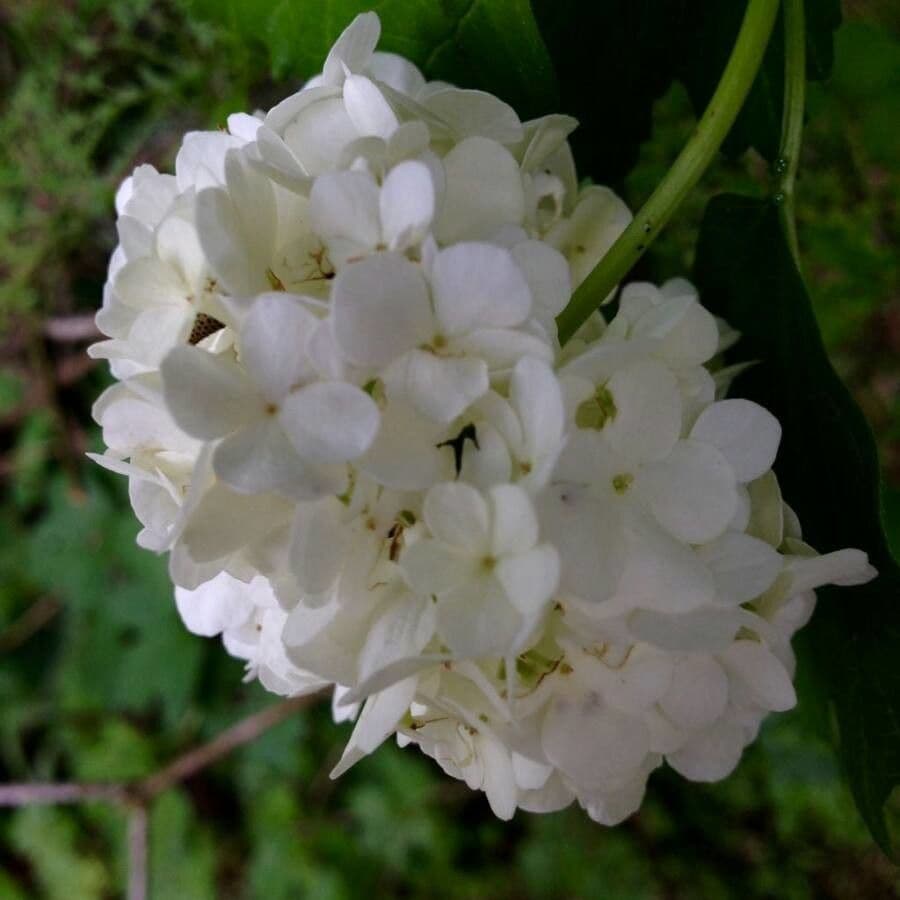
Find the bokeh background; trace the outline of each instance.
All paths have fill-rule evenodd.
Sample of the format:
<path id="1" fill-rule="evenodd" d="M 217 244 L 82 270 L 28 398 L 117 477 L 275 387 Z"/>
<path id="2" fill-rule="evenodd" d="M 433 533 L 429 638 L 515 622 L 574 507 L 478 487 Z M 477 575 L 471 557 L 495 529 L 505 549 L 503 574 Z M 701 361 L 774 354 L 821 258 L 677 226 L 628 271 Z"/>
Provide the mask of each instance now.
<path id="1" fill-rule="evenodd" d="M 89 409 L 109 376 L 84 355 L 115 235 L 112 194 L 138 162 L 170 169 L 183 131 L 220 126 L 229 111 L 267 106 L 299 85 L 278 54 L 246 39 L 238 2 L 190 6 L 187 0 L 0 0 L 0 780 L 126 780 L 146 774 L 273 700 L 255 685 L 242 684 L 242 668 L 215 643 L 189 636 L 178 621 L 163 560 L 138 549 L 124 484 L 86 461 L 84 451 L 100 447 Z M 446 778 L 417 751 L 386 746 L 335 784 L 327 778 L 349 733 L 321 705 L 293 717 L 248 746 L 159 798 L 151 812 L 150 859 L 152 898 L 439 898 L 768 898 L 900 898 L 898 872 L 873 844 L 855 811 L 821 724 L 801 708 L 770 720 L 734 776 L 718 786 L 689 785 L 660 770 L 640 813 L 613 831 L 593 824 L 576 809 L 544 817 L 519 813 L 510 825 L 494 820 L 483 797 Z M 900 545 L 900 260 L 898 254 L 900 107 L 900 6 L 890 0 L 847 0 L 831 80 L 812 86 L 798 201 L 800 240 L 811 293 L 831 358 L 864 410 L 877 436 L 886 478 L 890 540 Z M 88 805 L 0 810 L 0 899 L 103 900 L 121 895 L 126 875 L 125 818 L 115 806 Z M 765 189 L 766 165 L 752 153 L 717 164 L 653 250 L 648 266 L 668 276 L 686 271 L 705 199 L 717 188 Z M 682 88 L 675 87 L 655 105 L 653 136 L 621 190 L 636 207 L 660 178 L 692 127 L 691 108 Z"/>

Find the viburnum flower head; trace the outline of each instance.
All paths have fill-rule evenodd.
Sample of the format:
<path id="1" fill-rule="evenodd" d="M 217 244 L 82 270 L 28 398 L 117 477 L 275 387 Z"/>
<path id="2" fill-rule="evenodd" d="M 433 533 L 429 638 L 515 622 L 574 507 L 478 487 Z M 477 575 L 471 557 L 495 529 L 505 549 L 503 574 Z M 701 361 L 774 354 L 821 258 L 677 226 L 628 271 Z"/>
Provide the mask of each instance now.
<path id="1" fill-rule="evenodd" d="M 485 794 L 496 815 L 555 810 L 576 800 L 596 821 L 614 825 L 639 807 L 649 774 L 664 762 L 691 780 L 726 777 L 768 714 L 794 705 L 792 636 L 810 617 L 820 585 L 861 583 L 874 574 L 863 552 L 843 549 L 820 556 L 808 545 L 772 471 L 782 432 L 774 416 L 749 400 L 724 398 L 733 373 L 717 362 L 738 335 L 704 309 L 694 288 L 684 280 L 624 285 L 614 317 L 598 313 L 562 348 L 554 319 L 631 219 L 628 209 L 608 187 L 579 187 L 567 138 L 576 122 L 558 114 L 525 123 L 496 96 L 425 79 L 412 62 L 375 50 L 381 25 L 370 12 L 356 18 L 332 47 L 321 74 L 268 112 L 231 115 L 226 131 L 187 134 L 171 176 L 141 165 L 117 193 L 119 234 L 97 323 L 108 337 L 90 352 L 108 359 L 116 381 L 94 406 L 108 450 L 96 461 L 126 476 L 144 547 L 168 554 L 178 609 L 191 632 L 218 636 L 268 690 L 290 696 L 333 685 L 335 718 L 356 721 L 337 775 L 392 736 L 431 755 L 446 772 Z"/>

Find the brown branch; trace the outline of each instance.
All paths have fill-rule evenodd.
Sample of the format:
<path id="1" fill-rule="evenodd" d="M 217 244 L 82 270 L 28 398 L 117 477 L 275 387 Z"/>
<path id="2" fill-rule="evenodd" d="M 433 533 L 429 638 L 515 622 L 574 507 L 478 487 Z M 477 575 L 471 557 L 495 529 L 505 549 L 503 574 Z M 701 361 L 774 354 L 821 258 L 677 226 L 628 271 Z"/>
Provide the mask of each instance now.
<path id="1" fill-rule="evenodd" d="M 39 804 L 64 804 L 95 800 L 100 800 L 122 804 L 130 807 L 145 806 L 161 793 L 200 772 L 229 754 L 234 750 L 254 740 L 270 729 L 322 697 L 323 691 L 313 693 L 284 700 L 246 718 L 226 729 L 208 742 L 188 751 L 163 768 L 145 778 L 130 782 L 112 783 L 28 783 L 0 784 L 0 806 L 12 807 Z"/>
<path id="2" fill-rule="evenodd" d="M 34 805 L 66 804 L 95 801 L 101 801 L 119 803 L 125 802 L 128 796 L 125 786 L 121 784 L 83 783 L 21 783 L 0 785 L 0 807 L 16 807 Z"/>
<path id="3" fill-rule="evenodd" d="M 12 652 L 28 640 L 57 616 L 61 609 L 60 603 L 51 597 L 41 597 L 30 606 L 0 634 L 0 654 Z"/>
<path id="4" fill-rule="evenodd" d="M 128 848 L 128 875 L 127 900 L 145 900 L 148 896 L 148 846 L 149 842 L 148 827 L 148 815 L 146 807 L 142 805 L 133 806 L 129 816 L 127 840 Z"/>
<path id="5" fill-rule="evenodd" d="M 180 756 L 167 766 L 134 785 L 132 789 L 137 797 L 149 800 L 176 784 L 183 781 L 227 755 L 238 747 L 251 742 L 268 730 L 321 697 L 322 691 L 311 694 L 291 698 L 269 707 L 239 722 L 222 732 L 210 741 Z"/>
<path id="6" fill-rule="evenodd" d="M 242 746 L 251 742 L 270 729 L 322 697 L 324 691 L 313 693 L 284 700 L 246 718 L 226 729 L 208 742 L 190 750 L 150 776 L 131 782 L 101 784 L 89 783 L 24 783 L 0 785 L 0 807 L 17 807 L 46 804 L 65 804 L 96 801 L 111 802 L 128 810 L 128 900 L 145 900 L 148 896 L 148 807 L 159 794 L 200 772 Z"/>

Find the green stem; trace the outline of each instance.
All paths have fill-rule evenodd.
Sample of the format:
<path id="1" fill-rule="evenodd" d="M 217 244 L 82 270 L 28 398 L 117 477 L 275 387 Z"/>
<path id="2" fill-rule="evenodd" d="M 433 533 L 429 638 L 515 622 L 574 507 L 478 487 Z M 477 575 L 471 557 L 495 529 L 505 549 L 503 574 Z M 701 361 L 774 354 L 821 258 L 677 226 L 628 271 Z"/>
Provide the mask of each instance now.
<path id="1" fill-rule="evenodd" d="M 750 0 L 734 48 L 714 94 L 691 137 L 660 184 L 613 246 L 578 288 L 567 306 L 557 319 L 560 343 L 564 344 L 599 306 L 644 253 L 712 161 L 739 113 L 761 64 L 775 20 L 779 0 Z"/>
<path id="2" fill-rule="evenodd" d="M 806 57 L 804 11 L 804 0 L 784 0 L 785 66 L 785 85 L 781 145 L 775 167 L 778 178 L 776 197 L 780 204 L 780 217 L 791 253 L 799 269 L 800 262 L 794 207 L 794 189 L 799 160 L 802 136 L 805 101 L 806 73 Z"/>

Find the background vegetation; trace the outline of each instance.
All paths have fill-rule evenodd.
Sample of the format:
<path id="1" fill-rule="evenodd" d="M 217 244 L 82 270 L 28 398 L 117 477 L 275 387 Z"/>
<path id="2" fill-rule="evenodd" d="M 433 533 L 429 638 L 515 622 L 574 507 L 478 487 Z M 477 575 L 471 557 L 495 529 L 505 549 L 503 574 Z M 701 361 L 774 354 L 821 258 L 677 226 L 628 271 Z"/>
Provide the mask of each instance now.
<path id="1" fill-rule="evenodd" d="M 295 61 L 317 42 L 290 44 L 300 26 L 322 27 L 312 2 L 281 3 L 263 29 L 258 1 L 162 0 L 0 0 L 0 781 L 136 779 L 273 699 L 241 681 L 241 666 L 214 643 L 187 635 L 177 618 L 163 561 L 134 546 L 135 527 L 122 483 L 86 462 L 83 451 L 99 446 L 89 407 L 109 379 L 82 352 L 90 334 L 81 315 L 96 308 L 115 235 L 111 200 L 116 185 L 139 161 L 169 168 L 184 130 L 221 125 L 228 111 L 267 106 L 299 84 Z M 418 752 L 386 746 L 335 785 L 327 777 L 349 732 L 320 707 L 293 717 L 234 755 L 160 797 L 152 810 L 150 871 L 154 899 L 395 897 L 550 898 L 883 898 L 900 895 L 897 872 L 871 841 L 849 797 L 821 726 L 802 701 L 798 711 L 771 720 L 735 775 L 718 786 L 693 786 L 658 772 L 640 813 L 614 831 L 594 825 L 575 809 L 546 817 L 519 813 L 511 825 L 494 821 L 482 797 L 445 778 Z M 889 538 L 900 546 L 900 283 L 897 152 L 900 116 L 900 13 L 891 1 L 846 2 L 830 80 L 812 86 L 798 201 L 800 240 L 814 305 L 831 359 L 863 408 L 876 434 L 888 485 Z M 118 809 L 98 804 L 0 811 L 0 899 L 99 900 L 121 895 L 126 874 L 124 818 Z M 718 187 L 757 190 L 769 179 L 766 163 L 752 150 L 717 165 L 643 263 L 645 274 L 687 272 L 705 199 Z M 693 124 L 688 92 L 676 84 L 654 105 L 652 139 L 642 144 L 639 165 L 618 185 L 631 204 L 639 206 L 673 159 Z M 597 78 L 616 76 L 598 60 Z"/>

